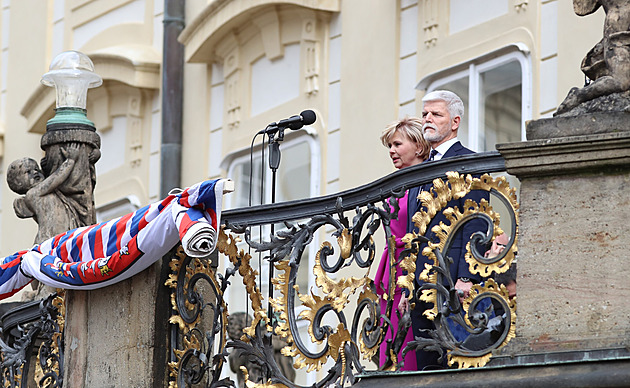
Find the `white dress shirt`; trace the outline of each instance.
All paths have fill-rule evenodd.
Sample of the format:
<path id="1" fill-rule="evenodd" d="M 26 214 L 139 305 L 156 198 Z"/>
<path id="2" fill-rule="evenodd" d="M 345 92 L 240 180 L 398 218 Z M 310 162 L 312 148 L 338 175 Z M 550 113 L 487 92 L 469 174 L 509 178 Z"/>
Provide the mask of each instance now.
<path id="1" fill-rule="evenodd" d="M 448 140 L 437 147 L 434 149 L 438 152 L 436 153 L 433 159 L 434 160 L 436 161 L 441 159 L 444 155 L 451 147 L 453 145 L 457 142 L 458 142 L 458 138 L 456 136 L 455 138 Z"/>

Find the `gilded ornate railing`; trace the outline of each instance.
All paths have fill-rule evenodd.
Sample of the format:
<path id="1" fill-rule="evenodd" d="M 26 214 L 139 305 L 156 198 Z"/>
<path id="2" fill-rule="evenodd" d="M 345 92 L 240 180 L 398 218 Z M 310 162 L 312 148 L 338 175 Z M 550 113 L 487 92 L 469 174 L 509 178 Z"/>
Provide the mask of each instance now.
<path id="1" fill-rule="evenodd" d="M 210 260 L 189 257 L 176 248 L 170 256 L 171 275 L 165 284 L 172 289 L 171 335 L 170 387 L 214 387 L 236 385 L 224 373 L 229 355 L 240 360 L 240 384 L 247 386 L 297 387 L 291 366 L 282 362 L 290 359 L 294 367 L 317 373 L 312 387 L 352 385 L 360 375 L 397 370 L 402 366 L 396 355 L 419 349 L 433 349 L 443 354 L 450 367 L 479 367 L 488 362 L 494 350 L 502 346 L 514 336 L 515 303 L 504 286 L 494 281 L 492 275 L 507 271 L 515 258 L 518 224 L 518 208 L 515 193 L 503 177 L 493 178 L 485 174 L 505 171 L 504 162 L 499 153 L 491 152 L 415 166 L 396 172 L 368 185 L 336 194 L 312 199 L 230 210 L 223 212 L 224 227 L 220 232 L 217 250 L 227 264 L 217 269 Z M 62 387 L 64 306 L 62 293 L 25 305 L 4 316 L 1 349 L 2 387 L 30 386 L 29 373 L 39 387 Z M 405 235 L 406 248 L 397 261 L 393 254 L 388 257 L 392 268 L 399 266 L 404 270 L 402 277 L 391 277 L 390 291 L 395 283 L 413 292 L 411 302 L 426 301 L 434 307 L 424 312 L 435 322 L 435 330 L 429 330 L 427 337 L 404 344 L 400 334 L 385 342 L 385 333 L 404 333 L 410 317 L 403 315 L 397 328 L 392 327 L 389 317 L 394 310 L 392 291 L 381 299 L 374 291 L 373 276 L 370 272 L 391 236 L 390 222 L 398 215 L 398 199 L 409 189 L 433 181 L 433 191 L 420 194 L 423 207 L 412 218 L 420 232 Z M 468 297 L 461 300 L 449 275 L 451 235 L 472 220 L 482 220 L 486 226 L 470 238 L 466 258 L 470 271 L 483 277 L 486 281 L 473 286 Z M 263 253 L 265 264 L 274 266 L 273 299 L 262 295 L 259 273 L 252 264 L 251 250 Z M 464 197 L 473 190 L 486 192 L 502 210 L 497 212 L 487 201 L 467 203 L 464 209 L 446 208 L 450 199 Z M 485 257 L 476 247 L 481 243 L 488 243 L 505 231 L 509 234 L 506 249 L 496 257 Z M 230 285 L 242 281 L 248 296 L 248 306 L 227 304 L 225 295 Z M 251 237 L 251 227 L 285 222 L 285 228 L 258 242 Z M 434 230 L 439 239 L 427 243 L 422 233 L 437 212 L 443 212 L 449 221 Z M 421 253 L 432 263 L 421 271 L 422 286 L 414 281 L 416 258 Z M 311 271 L 314 277 L 313 289 L 300 289 L 297 284 L 299 271 Z M 254 316 L 239 326 L 227 320 L 243 315 L 242 310 L 250 310 Z M 386 366 L 373 361 L 382 346 L 389 359 Z M 307 248 L 321 239 L 313 259 L 306 259 Z M 33 349 L 37 349 L 36 368 L 29 368 Z M 228 341 L 228 331 L 238 326 L 237 335 Z M 456 326 L 467 333 L 463 339 L 454 332 Z M 382 227 L 385 237 L 374 236 Z M 386 314 L 381 314 L 381 302 L 385 304 Z"/>
<path id="2" fill-rule="evenodd" d="M 60 291 L 40 300 L 27 303 L 12 310 L 2 317 L 2 326 L 0 342 L 0 366 L 2 374 L 0 386 L 5 387 L 29 387 L 34 386 L 50 388 L 57 388 L 63 386 L 63 330 L 65 319 L 64 292 Z M 32 361 L 36 362 L 32 376 L 29 380 Z"/>
<path id="3" fill-rule="evenodd" d="M 424 231 L 435 214 L 443 211 L 449 221 L 435 229 L 439 241 L 426 241 L 420 233 L 405 235 L 406 249 L 398 261 L 390 254 L 389 261 L 405 270 L 395 282 L 404 289 L 414 289 L 412 302 L 422 300 L 434 306 L 424 313 L 434 321 L 436 329 L 429 332 L 429 336 L 409 342 L 402 353 L 419 349 L 434 349 L 447 356 L 448 365 L 461 367 L 484 366 L 495 350 L 514 337 L 515 301 L 509 297 L 507 289 L 493 280 L 492 275 L 507 271 L 515 257 L 518 225 L 518 206 L 515 193 L 503 177 L 494 178 L 485 174 L 505 171 L 504 161 L 497 152 L 488 152 L 411 167 L 391 174 L 373 183 L 354 189 L 318 198 L 225 211 L 222 216 L 224 227 L 220 234 L 218 250 L 228 264 L 219 273 L 205 260 L 188 258 L 180 252 L 170 261 L 173 272 L 167 284 L 172 288 L 173 324 L 176 329 L 171 342 L 175 358 L 170 364 L 171 386 L 227 386 L 235 384 L 221 375 L 229 353 L 238 353 L 245 362 L 241 370 L 245 386 L 297 387 L 274 355 L 275 339 L 283 341 L 282 355 L 292 358 L 295 367 L 318 372 L 316 382 L 307 384 L 314 387 L 351 385 L 361 373 L 383 373 L 373 361 L 387 332 L 400 331 L 408 327 L 409 317 L 402 316 L 398 328 L 392 328 L 388 316 L 393 310 L 393 287 L 383 302 L 376 295 L 370 272 L 391 236 L 390 222 L 398 214 L 397 199 L 410 188 L 433 182 L 434 191 L 421 193 L 422 209 L 413 219 L 419 230 Z M 465 257 L 471 271 L 486 280 L 473 286 L 468 297 L 461 300 L 449 275 L 451 235 L 472 219 L 484 222 L 484 229 L 471 236 Z M 245 310 L 244 306 L 229 306 L 224 297 L 226 289 L 239 278 L 246 288 L 252 319 L 247 321 L 239 339 L 227 340 L 228 314 Z M 251 265 L 251 250 L 263 253 L 266 265 L 274 266 L 273 299 L 263 297 L 258 271 Z M 465 209 L 446 208 L 449 199 L 464 197 L 473 190 L 487 192 L 506 214 L 502 216 L 486 201 L 466 203 Z M 509 244 L 497 257 L 486 257 L 475 247 L 481 243 L 488 244 L 504 232 L 508 232 Z M 285 227 L 259 242 L 251 237 L 251 227 L 285 222 Z M 401 367 L 396 355 L 404 343 L 400 335 L 385 343 L 391 371 Z M 416 257 L 423 253 L 433 263 L 422 270 L 422 286 L 415 287 L 414 277 Z M 298 287 L 298 271 L 313 271 L 314 287 L 305 290 Z M 322 240 L 310 266 L 305 258 L 309 244 Z M 455 336 L 453 325 L 466 330 L 465 339 Z M 385 230 L 385 238 L 374 238 L 380 228 Z M 381 304 L 386 303 L 386 315 L 381 314 Z"/>

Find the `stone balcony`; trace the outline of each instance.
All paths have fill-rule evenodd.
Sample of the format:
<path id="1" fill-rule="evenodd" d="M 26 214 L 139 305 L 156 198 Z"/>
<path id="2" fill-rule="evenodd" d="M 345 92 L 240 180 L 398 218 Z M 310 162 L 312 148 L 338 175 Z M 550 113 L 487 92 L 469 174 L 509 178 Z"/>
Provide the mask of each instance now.
<path id="1" fill-rule="evenodd" d="M 134 325 L 147 325 L 147 330 L 134 330 L 134 342 L 149 345 L 151 358 L 131 361 L 142 364 L 142 370 L 162 372 L 129 374 L 121 362 L 94 354 L 87 365 L 106 365 L 108 369 L 100 375 L 87 371 L 83 377 L 62 378 L 73 373 L 64 362 L 64 354 L 97 347 L 105 355 L 131 340 L 123 335 L 131 322 L 110 320 L 108 330 L 124 333 L 110 341 L 86 336 L 82 342 L 36 333 L 21 337 L 16 333 L 16 318 L 28 335 L 30 327 L 63 328 L 63 306 L 51 304 L 39 306 L 40 318 L 22 309 L 9 312 L 2 319 L 4 337 L 3 366 L 4 385 L 15 386 L 29 366 L 20 351 L 31 346 L 36 335 L 57 353 L 58 364 L 44 362 L 35 373 L 42 387 L 47 372 L 68 388 L 107 377 L 113 386 L 222 386 L 229 353 L 238 351 L 248 359 L 249 387 L 259 378 L 259 386 L 304 386 L 293 382 L 274 358 L 274 339 L 284 340 L 283 355 L 292 357 L 294 365 L 317 377 L 316 386 L 505 386 L 625 386 L 630 379 L 630 297 L 630 267 L 624 265 L 627 253 L 626 219 L 630 205 L 625 193 L 630 171 L 628 163 L 628 132 L 575 139 L 540 140 L 499 146 L 499 150 L 410 167 L 367 185 L 332 195 L 312 199 L 226 210 L 222 216 L 224 227 L 218 243 L 218 267 L 208 259 L 193 259 L 174 249 L 165 259 L 161 271 L 153 270 L 141 280 L 129 279 L 144 299 L 124 298 L 115 308 L 151 317 Z M 370 266 L 377 267 L 395 207 L 389 199 L 437 178 L 445 183 L 433 199 L 473 190 L 485 190 L 491 195 L 490 205 L 476 210 L 488 216 L 487 243 L 503 230 L 511 237 L 506 253 L 485 264 L 488 271 L 503 272 L 518 254 L 518 309 L 513 309 L 502 286 L 479 289 L 477 293 L 488 293 L 506 308 L 497 340 L 472 349 L 453 338 L 447 325 L 440 323 L 459 302 L 447 299 L 451 286 L 446 276 L 434 276 L 446 294 L 434 292 L 437 330 L 430 345 L 442 348 L 447 369 L 401 373 L 395 359 L 389 371 L 382 371 L 373 360 L 385 332 L 393 328 L 379 317 L 379 297 L 374 293 Z M 228 339 L 228 314 L 249 310 L 251 315 L 240 338 Z M 274 265 L 272 294 L 264 288 L 251 256 L 260 251 L 264 266 Z M 248 294 L 248 306 L 229 304 L 223 295 L 237 283 L 242 283 Z M 419 252 L 411 235 L 408 250 L 399 264 L 411 269 Z M 316 279 L 312 292 L 298 287 L 300 271 L 313 272 Z M 85 331 L 92 331 L 102 318 L 94 305 L 85 315 Z M 448 243 L 435 249 L 435 269 L 448 263 Z M 276 233 L 254 240 L 251 229 L 263 225 L 276 225 Z M 605 162 L 584 165 L 592 148 L 605 150 Z M 110 288 L 89 291 L 92 302 L 101 303 Z M 468 320 L 464 320 L 474 337 L 488 327 Z M 520 205 L 507 182 L 520 180 Z M 316 255 L 306 260 L 308 246 L 317 243 Z M 414 285 L 408 276 L 397 278 L 399 284 Z M 401 347 L 401 341 L 391 341 L 391 348 Z M 72 310 L 72 300 L 66 297 L 67 310 Z M 474 294 L 463 307 L 474 305 Z M 33 324 L 46 321 L 54 325 Z"/>

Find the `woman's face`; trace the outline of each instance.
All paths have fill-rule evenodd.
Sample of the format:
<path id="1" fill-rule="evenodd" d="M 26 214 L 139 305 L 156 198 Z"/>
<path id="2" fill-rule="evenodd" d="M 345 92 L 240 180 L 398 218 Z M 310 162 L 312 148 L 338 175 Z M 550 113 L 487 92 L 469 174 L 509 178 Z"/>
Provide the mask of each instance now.
<path id="1" fill-rule="evenodd" d="M 422 162 L 423 160 L 418 156 L 417 152 L 419 153 L 421 149 L 420 145 L 414 142 L 404 134 L 397 130 L 389 140 L 388 144 L 389 148 L 389 154 L 395 167 L 398 169 L 411 166 Z"/>

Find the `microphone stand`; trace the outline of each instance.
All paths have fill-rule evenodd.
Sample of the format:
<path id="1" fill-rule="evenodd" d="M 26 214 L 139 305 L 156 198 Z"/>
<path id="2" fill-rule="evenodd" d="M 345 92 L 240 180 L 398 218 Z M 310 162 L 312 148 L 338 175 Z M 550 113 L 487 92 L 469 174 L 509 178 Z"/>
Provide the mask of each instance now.
<path id="1" fill-rule="evenodd" d="M 285 128 L 279 126 L 274 122 L 267 127 L 265 131 L 268 135 L 269 159 L 269 167 L 272 171 L 271 194 L 271 202 L 273 205 L 276 201 L 277 171 L 281 158 L 280 146 L 279 142 L 284 141 L 284 132 Z M 272 281 L 274 274 L 274 267 L 270 260 L 268 287 L 268 297 L 270 301 L 273 298 L 273 285 Z M 275 328 L 276 324 L 273 318 L 273 310 L 270 302 L 268 304 L 268 316 L 271 322 L 271 326 Z M 271 223 L 270 230 L 271 235 L 273 235 L 275 231 L 275 225 Z"/>

